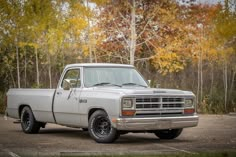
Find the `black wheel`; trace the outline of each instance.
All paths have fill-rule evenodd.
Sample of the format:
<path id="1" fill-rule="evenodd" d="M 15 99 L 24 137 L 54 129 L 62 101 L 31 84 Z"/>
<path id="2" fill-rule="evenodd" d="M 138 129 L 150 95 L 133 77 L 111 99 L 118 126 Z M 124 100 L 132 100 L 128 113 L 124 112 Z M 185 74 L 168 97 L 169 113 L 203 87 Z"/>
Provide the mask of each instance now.
<path id="1" fill-rule="evenodd" d="M 118 131 L 114 128 L 112 126 L 108 116 L 105 112 L 101 110 L 96 110 L 91 116 L 89 120 L 89 125 L 88 130 L 90 135 L 96 142 L 101 143 L 111 143 L 115 141 L 119 136 L 119 135 Z"/>
<path id="2" fill-rule="evenodd" d="M 154 132 L 155 135 L 161 139 L 173 139 L 179 136 L 181 133 L 183 129 L 170 129 L 168 130 L 159 130 Z"/>
<path id="3" fill-rule="evenodd" d="M 37 122 L 35 119 L 31 109 L 27 106 L 25 106 L 22 111 L 21 114 L 21 125 L 22 129 L 24 132 L 29 134 L 38 133 L 40 129 L 40 122 Z"/>

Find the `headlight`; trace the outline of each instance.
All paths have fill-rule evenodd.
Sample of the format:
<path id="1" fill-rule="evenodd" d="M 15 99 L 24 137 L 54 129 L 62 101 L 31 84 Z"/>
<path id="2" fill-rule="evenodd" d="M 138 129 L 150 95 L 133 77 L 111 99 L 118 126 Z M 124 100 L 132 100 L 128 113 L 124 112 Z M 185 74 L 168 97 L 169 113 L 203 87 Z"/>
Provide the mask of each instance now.
<path id="1" fill-rule="evenodd" d="M 130 98 L 124 98 L 122 102 L 122 109 L 134 109 L 134 99 Z"/>
<path id="2" fill-rule="evenodd" d="M 183 105 L 187 108 L 193 107 L 194 106 L 194 102 L 193 99 L 185 99 L 185 104 Z"/>

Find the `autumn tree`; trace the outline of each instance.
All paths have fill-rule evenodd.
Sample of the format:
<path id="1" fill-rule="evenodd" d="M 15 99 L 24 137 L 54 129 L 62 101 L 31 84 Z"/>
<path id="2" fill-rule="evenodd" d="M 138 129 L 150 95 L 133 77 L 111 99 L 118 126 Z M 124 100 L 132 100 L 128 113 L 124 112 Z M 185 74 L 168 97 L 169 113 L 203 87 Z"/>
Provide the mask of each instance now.
<path id="1" fill-rule="evenodd" d="M 70 1 L 66 0 L 48 1 L 39 1 L 35 0 L 27 1 L 15 0 L 17 1 L 1 0 L 0 10 L 0 106 L 3 101 L 2 97 L 10 87 L 41 88 L 55 88 L 65 64 L 89 62 L 104 62 L 134 64 L 147 79 L 151 79 L 151 86 L 159 85 L 164 88 L 176 88 L 193 91 L 197 96 L 199 112 L 218 113 L 236 110 L 236 86 L 235 82 L 236 72 L 236 59 L 235 4 L 235 0 L 225 0 L 224 3 L 214 4 L 210 3 L 202 4 L 195 0 L 131 0 L 127 1 L 117 0 L 92 0 Z"/>
<path id="2" fill-rule="evenodd" d="M 215 19 L 216 26 L 214 30 L 214 37 L 218 40 L 218 44 L 217 48 L 220 56 L 219 62 L 222 66 L 223 77 L 224 91 L 224 108 L 227 113 L 228 108 L 227 104 L 229 103 L 229 97 L 232 104 L 233 103 L 232 98 L 234 97 L 233 94 L 233 88 L 235 88 L 235 83 L 234 85 L 235 80 L 236 70 L 236 61 L 235 63 L 236 57 L 236 27 L 235 29 L 236 21 L 236 1 L 234 0 L 225 0 L 221 10 L 220 11 L 217 16 L 216 21 Z M 231 76 L 231 78 L 228 77 Z"/>

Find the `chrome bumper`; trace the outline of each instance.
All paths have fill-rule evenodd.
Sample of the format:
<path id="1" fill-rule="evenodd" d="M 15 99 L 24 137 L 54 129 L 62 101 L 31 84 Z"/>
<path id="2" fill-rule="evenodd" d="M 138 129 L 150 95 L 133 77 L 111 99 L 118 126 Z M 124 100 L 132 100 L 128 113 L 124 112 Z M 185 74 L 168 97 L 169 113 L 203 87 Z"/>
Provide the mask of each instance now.
<path id="1" fill-rule="evenodd" d="M 196 115 L 192 115 L 194 116 L 190 116 L 172 117 L 168 117 L 142 118 L 120 118 L 116 119 L 116 122 L 115 127 L 119 130 L 141 131 L 150 130 L 172 129 L 181 128 L 194 127 L 198 125 L 198 123 L 199 117 Z"/>

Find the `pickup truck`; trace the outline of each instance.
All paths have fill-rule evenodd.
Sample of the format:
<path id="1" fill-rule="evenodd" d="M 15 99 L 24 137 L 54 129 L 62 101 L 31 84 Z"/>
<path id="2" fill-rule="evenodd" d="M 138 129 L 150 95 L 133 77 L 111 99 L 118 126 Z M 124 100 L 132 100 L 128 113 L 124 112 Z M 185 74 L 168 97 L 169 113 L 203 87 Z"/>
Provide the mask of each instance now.
<path id="1" fill-rule="evenodd" d="M 71 64 L 66 66 L 60 78 L 58 85 L 56 89 L 9 89 L 7 96 L 7 115 L 13 118 L 20 119 L 22 130 L 26 133 L 30 134 L 39 132 L 40 128 L 44 128 L 47 123 L 53 123 L 65 126 L 79 128 L 89 132 L 90 136 L 98 143 L 110 143 L 115 141 L 120 135 L 132 132 L 143 132 L 154 133 L 159 139 L 173 139 L 179 136 L 184 128 L 197 126 L 198 122 L 198 116 L 196 112 L 195 96 L 192 92 L 172 89 L 150 88 L 147 81 L 143 77 L 132 65 L 97 63 L 86 63 L 82 64 Z"/>

